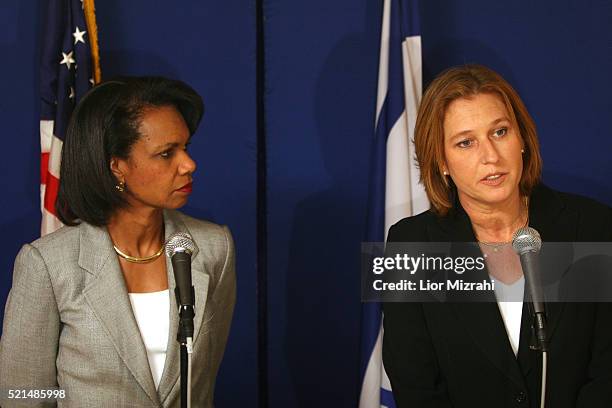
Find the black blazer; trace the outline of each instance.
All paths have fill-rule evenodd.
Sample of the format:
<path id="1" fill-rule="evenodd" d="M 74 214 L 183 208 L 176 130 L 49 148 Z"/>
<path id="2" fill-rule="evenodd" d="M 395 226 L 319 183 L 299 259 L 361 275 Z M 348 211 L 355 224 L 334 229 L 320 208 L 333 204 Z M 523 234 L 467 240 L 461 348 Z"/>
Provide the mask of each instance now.
<path id="1" fill-rule="evenodd" d="M 416 408 L 539 407 L 540 397 L 541 365 L 540 354 L 529 349 L 531 317 L 524 304 L 518 355 L 514 356 L 497 303 L 385 303 L 384 317 L 383 362 L 391 382 L 397 407 Z M 550 342 L 547 382 L 547 408 L 612 408 L 612 303 L 548 303 L 547 308 Z M 612 209 L 587 198 L 554 191 L 544 186 L 539 186 L 533 191 L 530 202 L 530 225 L 540 232 L 543 241 L 555 242 L 572 241 L 612 241 Z M 476 242 L 469 217 L 458 203 L 447 217 L 438 217 L 429 211 L 400 221 L 390 228 L 388 242 Z"/>

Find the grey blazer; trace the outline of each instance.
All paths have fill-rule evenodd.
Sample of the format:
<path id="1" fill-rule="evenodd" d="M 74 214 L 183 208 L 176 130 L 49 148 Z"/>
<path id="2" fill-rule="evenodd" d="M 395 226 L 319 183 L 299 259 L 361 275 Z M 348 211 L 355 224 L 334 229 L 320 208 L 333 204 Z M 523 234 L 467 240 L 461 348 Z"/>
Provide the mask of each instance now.
<path id="1" fill-rule="evenodd" d="M 178 319 L 174 290 L 175 284 L 170 261 L 166 260 L 170 293 L 170 329 L 164 370 L 157 391 L 154 385 L 144 345 L 131 306 L 118 260 L 106 229 L 83 223 L 75 227 L 66 227 L 22 247 L 15 262 L 12 288 L 7 299 L 2 336 L 0 340 L 0 391 L 10 389 L 37 389 L 55 387 L 65 390 L 66 398 L 57 400 L 58 407 L 179 407 L 179 348 L 176 338 Z M 235 301 L 235 256 L 232 238 L 227 228 L 192 218 L 175 211 L 164 211 L 165 237 L 177 231 L 186 231 L 192 235 L 197 247 L 192 257 L 192 276 L 196 294 L 194 348 L 192 360 L 192 407 L 212 407 L 215 378 L 224 352 Z M 32 401 L 0 400 L 1 407 L 33 406 Z M 56 400 L 37 401 L 36 406 L 56 406 Z"/>

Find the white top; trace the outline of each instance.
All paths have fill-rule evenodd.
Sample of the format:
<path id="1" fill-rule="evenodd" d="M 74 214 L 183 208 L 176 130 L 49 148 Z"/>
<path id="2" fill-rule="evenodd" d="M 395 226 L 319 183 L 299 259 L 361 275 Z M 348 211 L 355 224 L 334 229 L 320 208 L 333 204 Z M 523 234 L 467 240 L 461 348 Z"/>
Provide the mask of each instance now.
<path id="1" fill-rule="evenodd" d="M 507 285 L 502 282 L 491 277 L 495 282 L 495 291 L 498 305 L 506 330 L 513 351 L 516 357 L 519 345 L 522 315 L 524 288 L 525 284 L 524 275 L 521 278 L 512 284 Z"/>
<path id="2" fill-rule="evenodd" d="M 170 306 L 169 289 L 163 291 L 144 293 L 129 293 L 130 302 L 145 346 L 150 367 L 155 385 L 157 389 L 163 372 L 165 362 L 169 331 L 169 310 Z"/>

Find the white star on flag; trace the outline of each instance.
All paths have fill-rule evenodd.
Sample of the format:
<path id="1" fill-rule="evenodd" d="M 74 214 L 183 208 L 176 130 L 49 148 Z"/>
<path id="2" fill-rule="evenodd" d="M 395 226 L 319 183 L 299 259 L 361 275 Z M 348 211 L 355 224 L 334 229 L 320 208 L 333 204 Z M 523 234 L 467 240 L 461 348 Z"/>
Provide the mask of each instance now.
<path id="1" fill-rule="evenodd" d="M 62 53 L 63 58 L 61 62 L 60 60 L 60 65 L 62 64 L 66 64 L 67 68 L 70 69 L 71 68 L 71 64 L 76 63 L 75 59 L 73 57 L 73 51 L 71 51 L 67 54 L 63 52 Z"/>
<path id="2" fill-rule="evenodd" d="M 75 39 L 74 42 L 75 46 L 78 42 L 83 42 L 81 43 L 85 44 L 85 42 L 84 38 L 83 38 L 87 31 L 86 30 L 82 31 L 81 32 L 78 26 L 76 27 L 76 31 L 72 34 Z"/>

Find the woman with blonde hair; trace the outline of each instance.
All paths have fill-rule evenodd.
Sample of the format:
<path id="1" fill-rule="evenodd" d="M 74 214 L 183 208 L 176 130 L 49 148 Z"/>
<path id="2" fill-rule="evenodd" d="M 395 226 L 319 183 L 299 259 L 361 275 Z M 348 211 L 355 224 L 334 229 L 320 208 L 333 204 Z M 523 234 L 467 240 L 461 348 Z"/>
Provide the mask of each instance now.
<path id="1" fill-rule="evenodd" d="M 543 241 L 612 241 L 612 212 L 609 207 L 580 196 L 555 191 L 540 183 L 542 164 L 535 124 L 517 93 L 499 74 L 481 65 L 466 65 L 449 69 L 438 76 L 424 94 L 415 126 L 415 146 L 423 184 L 431 204 L 430 211 L 400 221 L 389 229 L 388 242 L 473 242 L 486 260 L 486 272 L 498 282 L 519 291 L 522 300 L 525 286 L 520 260 L 511 246 L 513 234 L 520 228 L 529 226 L 538 230 Z M 398 407 L 414 408 L 429 407 L 476 408 L 540 406 L 541 355 L 530 348 L 532 318 L 524 302 L 494 301 L 486 303 L 385 303 L 384 308 L 384 330 L 383 359 Z M 550 364 L 547 376 L 546 406 L 556 408 L 612 406 L 612 311 L 609 303 L 549 303 L 547 307 Z"/>

